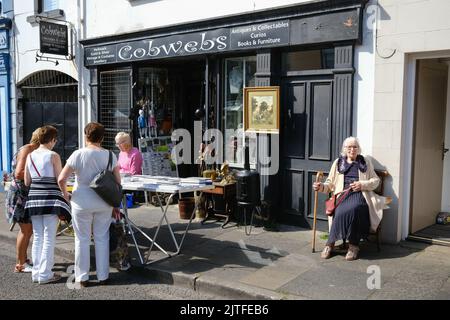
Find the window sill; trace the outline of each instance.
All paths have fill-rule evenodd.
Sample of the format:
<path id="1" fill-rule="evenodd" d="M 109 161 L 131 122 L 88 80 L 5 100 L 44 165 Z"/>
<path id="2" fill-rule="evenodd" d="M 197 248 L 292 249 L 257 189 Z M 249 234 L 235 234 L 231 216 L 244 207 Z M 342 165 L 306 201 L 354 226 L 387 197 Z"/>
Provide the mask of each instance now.
<path id="1" fill-rule="evenodd" d="M 33 26 L 38 24 L 39 17 L 40 18 L 46 18 L 53 19 L 64 18 L 64 11 L 61 9 L 57 9 L 53 10 L 41 13 L 37 13 L 31 16 L 28 16 L 27 18 L 27 22 L 29 22 Z"/>

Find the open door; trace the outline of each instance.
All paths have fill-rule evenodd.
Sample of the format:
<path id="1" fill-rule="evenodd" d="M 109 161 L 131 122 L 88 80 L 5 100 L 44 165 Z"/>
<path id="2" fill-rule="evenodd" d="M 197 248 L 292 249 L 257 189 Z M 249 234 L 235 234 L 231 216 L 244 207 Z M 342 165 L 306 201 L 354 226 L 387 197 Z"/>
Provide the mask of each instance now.
<path id="1" fill-rule="evenodd" d="M 440 63 L 436 60 L 419 60 L 417 67 L 416 90 L 416 100 L 414 142 L 414 157 L 411 204 L 410 234 L 434 224 L 437 213 L 441 211 L 441 204 L 444 149 L 447 90 L 448 66 L 444 63 Z"/>

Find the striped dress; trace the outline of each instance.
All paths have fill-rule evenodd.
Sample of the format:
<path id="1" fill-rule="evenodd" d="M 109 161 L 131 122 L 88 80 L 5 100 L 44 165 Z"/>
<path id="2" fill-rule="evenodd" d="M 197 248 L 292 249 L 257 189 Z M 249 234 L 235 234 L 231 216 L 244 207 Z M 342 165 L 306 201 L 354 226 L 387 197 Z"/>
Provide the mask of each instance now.
<path id="1" fill-rule="evenodd" d="M 57 183 L 51 159 L 53 152 L 47 149 L 39 148 L 30 154 L 27 162 L 28 170 L 30 173 L 32 180 L 28 197 L 25 207 L 26 212 L 31 216 L 50 214 L 55 214 L 61 217 L 64 216 L 70 216 L 70 207 L 64 198 L 62 193 Z"/>

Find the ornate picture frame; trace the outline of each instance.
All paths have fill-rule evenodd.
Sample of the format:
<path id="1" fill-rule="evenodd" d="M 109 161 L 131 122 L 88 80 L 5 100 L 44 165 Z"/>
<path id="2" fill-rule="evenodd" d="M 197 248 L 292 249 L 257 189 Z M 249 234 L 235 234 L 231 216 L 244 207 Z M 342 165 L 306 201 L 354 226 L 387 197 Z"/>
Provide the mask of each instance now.
<path id="1" fill-rule="evenodd" d="M 280 129 L 280 94 L 279 96 L 280 86 L 268 86 L 266 87 L 248 87 L 244 88 L 244 130 L 250 132 L 278 134 Z"/>

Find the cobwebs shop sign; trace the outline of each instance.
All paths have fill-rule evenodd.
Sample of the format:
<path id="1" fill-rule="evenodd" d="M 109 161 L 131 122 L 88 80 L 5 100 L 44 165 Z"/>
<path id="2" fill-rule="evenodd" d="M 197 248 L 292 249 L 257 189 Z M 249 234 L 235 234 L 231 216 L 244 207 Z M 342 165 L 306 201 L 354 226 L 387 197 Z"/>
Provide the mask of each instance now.
<path id="1" fill-rule="evenodd" d="M 45 53 L 50 54 L 68 56 L 68 29 L 66 25 L 51 23 L 42 21 L 38 24 L 40 24 L 40 49 L 41 53 Z"/>

